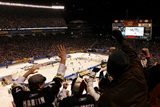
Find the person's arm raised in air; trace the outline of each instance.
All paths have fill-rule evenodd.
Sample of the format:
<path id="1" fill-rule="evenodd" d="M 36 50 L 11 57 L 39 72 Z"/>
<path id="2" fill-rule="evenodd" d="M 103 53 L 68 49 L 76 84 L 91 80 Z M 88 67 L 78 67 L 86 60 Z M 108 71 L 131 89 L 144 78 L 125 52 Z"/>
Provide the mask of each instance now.
<path id="1" fill-rule="evenodd" d="M 152 67 L 152 63 L 150 53 L 148 48 L 142 48 L 142 52 L 145 56 L 147 60 L 147 65 L 145 66 L 149 67 L 147 68 Z"/>
<path id="2" fill-rule="evenodd" d="M 58 55 L 60 58 L 60 64 L 56 75 L 55 78 L 61 78 L 63 80 L 65 74 L 66 68 L 65 64 L 66 62 L 67 55 L 65 47 L 62 45 L 58 45 L 57 47 L 59 52 Z"/>
<path id="3" fill-rule="evenodd" d="M 95 101 L 97 101 L 99 99 L 100 95 L 100 94 L 95 91 L 93 85 L 93 78 L 85 78 L 85 80 L 87 84 L 86 83 L 87 87 L 87 91 L 90 95 L 94 97 Z"/>
<path id="4" fill-rule="evenodd" d="M 39 68 L 39 65 L 36 65 L 34 66 L 30 69 L 28 69 L 30 70 L 26 72 L 23 76 L 19 76 L 16 80 L 15 82 L 18 83 L 23 83 L 27 77 L 31 74 L 34 74 L 38 72 L 34 70 L 40 69 Z"/>
<path id="5" fill-rule="evenodd" d="M 140 79 L 144 78 L 144 73 L 142 65 L 138 56 L 136 52 L 133 48 L 127 41 L 123 36 L 121 32 L 122 31 L 117 30 L 113 30 L 112 33 L 113 37 L 117 40 L 121 47 L 123 52 L 124 52 L 128 55 L 130 62 L 130 69 L 132 69 L 131 71 L 133 75 L 134 75 Z M 138 71 L 136 72 L 133 71 Z"/>
<path id="6" fill-rule="evenodd" d="M 62 45 L 58 45 L 57 48 L 59 52 L 58 55 L 60 59 L 60 62 L 56 76 L 55 75 L 52 81 L 49 85 L 49 86 L 44 89 L 45 91 L 46 89 L 46 91 L 50 96 L 52 100 L 55 98 L 55 95 L 58 95 L 59 92 L 62 85 L 62 84 L 64 77 L 66 69 L 65 62 L 66 64 L 66 57 L 67 55 L 65 47 Z"/>
<path id="7" fill-rule="evenodd" d="M 66 63 L 66 50 L 64 46 L 63 45 L 59 45 L 57 46 L 58 52 L 59 50 L 58 56 L 61 58 L 59 67 L 56 75 L 55 78 L 60 78 L 61 82 L 62 81 L 66 70 L 65 61 Z M 34 74 L 38 72 L 34 70 L 36 70 L 39 69 L 40 65 L 36 65 L 34 66 L 30 69 L 28 69 L 30 70 L 23 75 L 24 76 L 20 76 L 16 79 L 15 83 L 19 83 L 17 84 L 22 83 L 23 83 L 27 77 L 31 74 Z"/>

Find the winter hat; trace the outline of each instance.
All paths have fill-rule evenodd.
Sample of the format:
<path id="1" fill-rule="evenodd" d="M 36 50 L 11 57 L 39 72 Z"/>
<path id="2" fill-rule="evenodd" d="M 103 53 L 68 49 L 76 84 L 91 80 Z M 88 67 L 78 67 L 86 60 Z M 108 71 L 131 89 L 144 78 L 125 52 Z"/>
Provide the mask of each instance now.
<path id="1" fill-rule="evenodd" d="M 82 78 L 78 77 L 76 78 L 72 81 L 72 83 L 71 88 L 72 92 L 79 94 L 82 94 L 85 88 L 85 90 L 87 90 L 86 85 L 86 84 Z"/>
<path id="2" fill-rule="evenodd" d="M 109 57 L 107 64 L 107 72 L 111 75 L 115 76 L 119 76 L 128 70 L 129 66 L 129 62 L 130 64 L 129 59 L 129 58 L 127 54 L 125 54 L 122 50 L 118 50 L 118 49 L 114 51 Z"/>
<path id="3" fill-rule="evenodd" d="M 32 76 L 28 79 L 29 87 L 30 90 L 35 90 L 39 89 L 39 85 L 43 84 L 46 80 L 46 76 L 45 78 L 44 76 L 40 74 L 36 74 Z"/>

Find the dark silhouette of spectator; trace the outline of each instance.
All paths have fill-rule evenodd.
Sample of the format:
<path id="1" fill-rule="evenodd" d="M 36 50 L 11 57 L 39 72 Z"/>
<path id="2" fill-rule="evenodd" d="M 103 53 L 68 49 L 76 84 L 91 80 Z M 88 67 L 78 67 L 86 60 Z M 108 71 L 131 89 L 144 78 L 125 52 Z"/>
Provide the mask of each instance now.
<path id="1" fill-rule="evenodd" d="M 115 29 L 112 33 L 112 34 L 116 40 L 117 40 L 120 45 L 122 49 L 123 50 L 117 49 L 109 56 L 109 57 L 107 65 L 107 73 L 113 77 L 113 79 L 104 91 L 102 95 L 100 97 L 98 101 L 98 107 L 146 107 L 147 105 L 147 85 L 142 65 L 138 56 L 134 49 L 131 47 L 129 43 L 125 40 L 120 31 L 116 30 Z"/>
<path id="2" fill-rule="evenodd" d="M 47 86 L 45 86 L 45 83 L 46 77 L 40 74 L 36 74 L 34 73 L 38 73 L 34 70 L 36 70 L 40 67 L 37 65 L 38 66 L 34 66 L 27 72 L 22 76 L 19 77 L 15 82 L 12 87 L 12 93 L 15 105 L 17 106 L 15 107 L 31 107 L 35 106 L 42 107 L 51 107 L 55 106 L 51 103 L 53 103 L 55 98 L 57 95 L 62 84 L 64 73 L 65 75 L 66 65 L 65 67 L 66 57 L 66 53 L 65 49 L 63 45 L 59 45 L 58 47 L 59 53 L 59 57 L 61 58 L 60 63 L 57 74 L 53 79 L 53 81 Z M 28 80 L 29 90 L 24 90 L 24 89 L 21 85 L 17 84 L 20 83 L 24 81 L 30 74 L 34 74 L 34 75 L 30 77 L 29 78 Z"/>
<path id="3" fill-rule="evenodd" d="M 148 79 L 148 97 L 150 98 L 148 98 L 150 106 L 151 107 L 159 107 L 160 105 L 160 77 L 159 79 L 160 75 L 160 64 L 155 64 L 157 65 L 152 66 L 150 70 L 150 73 Z"/>
<path id="4" fill-rule="evenodd" d="M 148 90 L 149 94 L 153 89 L 160 81 L 159 77 L 160 75 L 160 64 L 156 64 L 158 65 L 152 66 L 152 68 L 150 70 L 150 74 L 148 78 L 148 88 L 149 92 Z"/>

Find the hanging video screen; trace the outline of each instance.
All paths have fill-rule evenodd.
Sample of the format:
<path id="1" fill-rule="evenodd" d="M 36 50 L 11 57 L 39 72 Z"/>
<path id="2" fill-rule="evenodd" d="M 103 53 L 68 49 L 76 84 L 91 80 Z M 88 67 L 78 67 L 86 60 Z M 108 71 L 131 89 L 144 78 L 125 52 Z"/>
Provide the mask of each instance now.
<path id="1" fill-rule="evenodd" d="M 147 22 L 131 21 L 121 21 L 120 19 L 120 22 L 116 22 L 112 23 L 112 30 L 119 30 L 123 33 L 122 34 L 125 38 L 132 39 L 144 39 L 149 40 L 151 39 L 152 31 L 152 24 L 151 22 Z"/>

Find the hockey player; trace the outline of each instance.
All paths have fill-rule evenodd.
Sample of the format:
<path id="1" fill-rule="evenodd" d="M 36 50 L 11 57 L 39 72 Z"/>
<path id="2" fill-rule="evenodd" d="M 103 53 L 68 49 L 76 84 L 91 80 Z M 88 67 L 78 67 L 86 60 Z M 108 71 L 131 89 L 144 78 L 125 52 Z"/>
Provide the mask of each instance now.
<path id="1" fill-rule="evenodd" d="M 62 45 L 60 45 L 59 44 L 58 49 L 60 53 L 58 54 L 60 58 L 61 58 L 60 63 L 57 74 L 53 79 L 51 83 L 47 86 L 45 86 L 45 83 L 46 77 L 40 74 L 36 74 L 36 70 L 40 67 L 38 66 L 34 66 L 27 72 L 22 76 L 18 78 L 14 84 L 13 83 L 12 89 L 12 93 L 15 105 L 17 106 L 15 107 L 34 107 L 32 106 L 41 107 L 54 107 L 54 105 L 52 104 L 54 100 L 56 95 L 57 95 L 62 84 L 64 73 L 65 75 L 66 65 L 65 67 L 66 58 L 66 54 L 65 47 Z M 24 90 L 22 86 L 18 84 L 20 81 L 24 81 L 31 73 L 36 75 L 31 76 L 28 80 L 29 89 L 28 91 Z"/>

